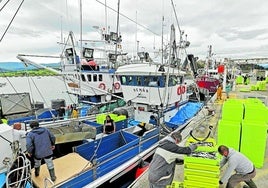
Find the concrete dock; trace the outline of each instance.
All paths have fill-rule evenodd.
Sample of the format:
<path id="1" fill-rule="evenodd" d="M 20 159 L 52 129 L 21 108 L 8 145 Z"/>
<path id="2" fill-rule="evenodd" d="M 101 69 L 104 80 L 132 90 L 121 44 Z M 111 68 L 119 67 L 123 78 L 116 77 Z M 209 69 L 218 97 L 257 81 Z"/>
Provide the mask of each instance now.
<path id="1" fill-rule="evenodd" d="M 216 139 L 217 139 L 217 129 L 218 121 L 221 117 L 222 105 L 227 98 L 224 92 L 223 94 L 222 100 L 216 100 L 216 96 L 213 96 L 207 104 L 207 108 L 205 108 L 201 111 L 199 113 L 191 122 L 182 132 L 183 140 L 179 145 L 184 146 L 187 139 L 188 139 L 190 131 L 193 130 L 193 134 L 201 137 L 207 135 L 207 131 L 209 131 L 208 127 L 212 127 L 211 133 L 210 137 Z M 233 85 L 233 91 L 230 92 L 230 98 L 244 99 L 247 98 L 257 98 L 261 99 L 266 106 L 268 106 L 268 84 L 266 84 L 266 91 L 250 91 L 251 84 L 247 85 Z M 262 168 L 257 168 L 257 176 L 253 179 L 256 184 L 258 188 L 264 188 L 268 187 L 268 142 L 266 138 L 266 151 L 264 160 L 264 164 Z M 148 179 L 148 171 L 145 171 L 138 179 L 129 186 L 129 188 L 149 188 Z M 175 175 L 174 177 L 174 181 L 183 182 L 184 178 L 184 169 L 183 165 L 176 165 Z M 242 188 L 245 183 L 241 183 L 235 188 Z M 225 184 L 218 187 L 221 188 L 225 188 Z M 214 112 L 211 116 L 211 111 L 212 109 Z M 256 83 L 256 80 L 254 81 L 251 83 Z"/>

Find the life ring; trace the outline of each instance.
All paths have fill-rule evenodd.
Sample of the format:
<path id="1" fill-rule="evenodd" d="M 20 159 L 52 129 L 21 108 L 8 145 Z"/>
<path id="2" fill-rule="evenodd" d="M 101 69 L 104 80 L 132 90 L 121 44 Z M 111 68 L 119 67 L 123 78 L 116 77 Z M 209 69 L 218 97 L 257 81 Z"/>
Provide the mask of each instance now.
<path id="1" fill-rule="evenodd" d="M 180 95 L 181 95 L 182 91 L 182 89 L 180 85 L 177 89 L 177 94 Z"/>
<path id="2" fill-rule="evenodd" d="M 182 86 L 181 91 L 181 92 L 183 95 L 186 91 L 186 87 L 184 86 Z"/>
<path id="3" fill-rule="evenodd" d="M 105 84 L 104 83 L 100 83 L 99 86 L 100 89 L 105 90 L 106 88 Z"/>
<path id="4" fill-rule="evenodd" d="M 120 88 L 120 84 L 121 83 L 118 82 L 114 83 L 114 88 L 117 90 L 121 89 Z"/>

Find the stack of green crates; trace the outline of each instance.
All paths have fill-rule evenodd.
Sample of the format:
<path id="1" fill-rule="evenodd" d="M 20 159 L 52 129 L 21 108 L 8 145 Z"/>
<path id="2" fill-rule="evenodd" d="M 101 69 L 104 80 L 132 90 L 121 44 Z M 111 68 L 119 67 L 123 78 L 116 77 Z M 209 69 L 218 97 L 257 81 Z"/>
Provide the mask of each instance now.
<path id="1" fill-rule="evenodd" d="M 126 116 L 124 115 L 111 114 L 113 113 L 109 114 L 98 114 L 96 118 L 97 122 L 98 123 L 100 124 L 104 124 L 105 119 L 106 121 L 106 116 L 109 115 L 110 115 L 111 119 L 115 121 L 113 122 L 116 122 L 121 121 L 126 119 Z"/>
<path id="2" fill-rule="evenodd" d="M 199 146 L 196 151 L 210 152 L 214 152 L 216 155 L 216 159 L 204 158 L 206 157 L 186 156 L 184 159 L 184 183 L 183 181 L 184 188 L 218 188 L 219 186 L 220 170 L 220 166 L 219 168 L 221 156 L 218 154 L 216 145 L 212 145 L 211 147 L 209 146 Z M 203 142 L 215 143 L 215 140 L 211 138 Z M 189 144 L 193 141 L 188 141 Z"/>
<path id="3" fill-rule="evenodd" d="M 268 111 L 267 107 L 263 104 L 261 100 L 257 98 L 249 98 L 244 100 L 234 99 L 230 100 L 229 98 L 223 105 L 222 112 L 222 119 L 218 123 L 218 136 L 217 145 L 226 145 L 235 149 L 246 155 L 254 164 L 258 168 L 262 168 L 264 161 L 264 157 L 266 145 L 268 122 Z"/>
<path id="4" fill-rule="evenodd" d="M 243 84 L 244 78 L 241 76 L 237 76 L 236 79 L 236 84 Z"/>
<path id="5" fill-rule="evenodd" d="M 256 85 L 257 90 L 264 91 L 266 90 L 266 82 L 264 81 L 258 81 Z"/>
<path id="6" fill-rule="evenodd" d="M 267 127 L 266 123 L 259 121 L 251 121 L 245 120 L 243 121 L 242 122 L 242 128 L 241 141 L 240 152 L 244 154 L 252 161 L 256 168 L 262 168 L 264 163 L 267 134 Z"/>
<path id="7" fill-rule="evenodd" d="M 226 145 L 235 149 L 239 150 L 240 146 L 240 144 L 241 122 L 244 116 L 244 109 L 243 100 L 239 99 L 228 99 L 228 100 L 224 102 L 222 109 L 222 117 L 220 121 L 219 119 L 218 126 L 217 144 L 220 145 Z"/>
<path id="8" fill-rule="evenodd" d="M 241 121 L 235 120 L 228 120 L 220 119 L 218 123 L 218 127 L 217 144 L 220 145 L 226 145 L 235 149 L 238 150 L 240 149 L 240 139 L 241 125 Z"/>
<path id="9" fill-rule="evenodd" d="M 243 118 L 244 111 L 243 100 L 237 99 L 228 99 L 228 100 L 224 102 L 222 109 L 222 119 L 226 120 L 237 121 L 241 121 Z"/>
<path id="10" fill-rule="evenodd" d="M 256 98 L 250 98 L 246 100 L 245 99 L 244 105 L 245 107 L 244 120 L 255 121 L 263 121 L 267 123 L 268 123 L 268 112 L 266 107 L 262 102 L 260 99 Z"/>
<path id="11" fill-rule="evenodd" d="M 268 112 L 268 111 L 266 107 L 259 98 L 251 98 L 246 100 L 244 104 L 245 108 L 245 112 L 244 119 L 242 122 L 241 143 L 240 148 L 240 152 L 241 152 L 247 156 L 254 164 L 257 168 L 262 168 L 264 163 L 266 143 L 267 138 Z"/>

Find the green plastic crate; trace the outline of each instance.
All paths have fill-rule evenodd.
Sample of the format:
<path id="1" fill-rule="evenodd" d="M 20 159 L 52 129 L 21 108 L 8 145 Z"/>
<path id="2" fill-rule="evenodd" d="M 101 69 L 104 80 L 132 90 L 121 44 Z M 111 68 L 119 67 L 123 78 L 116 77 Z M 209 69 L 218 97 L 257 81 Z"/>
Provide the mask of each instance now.
<path id="1" fill-rule="evenodd" d="M 245 103 L 245 111 L 244 120 L 255 121 L 263 121 L 268 122 L 268 112 L 266 106 L 262 103 Z"/>
<path id="2" fill-rule="evenodd" d="M 262 168 L 264 163 L 266 145 L 267 135 L 267 126 L 265 122 L 261 121 L 248 121 L 244 120 L 246 121 L 242 121 L 242 128 L 241 141 L 240 152 L 246 155 L 254 164 L 256 168 Z"/>
<path id="3" fill-rule="evenodd" d="M 167 185 L 166 188 L 184 188 L 183 183 L 184 182 L 173 181 L 171 185 Z"/>
<path id="4" fill-rule="evenodd" d="M 205 183 L 199 182 L 201 183 L 194 181 L 185 181 L 184 184 L 184 188 L 219 188 L 219 185 Z"/>
<path id="5" fill-rule="evenodd" d="M 126 119 L 126 116 L 124 115 L 110 114 L 109 114 L 111 118 L 112 120 L 113 118 L 114 122 L 116 122 Z M 102 124 L 103 124 L 106 118 L 106 117 L 108 114 L 98 114 L 96 118 L 97 123 Z"/>
<path id="6" fill-rule="evenodd" d="M 236 84 L 243 84 L 244 78 L 241 76 L 237 76 L 236 79 L 235 83 L 236 81 Z"/>
<path id="7" fill-rule="evenodd" d="M 237 150 L 239 150 L 240 146 L 240 142 L 241 126 L 241 120 L 237 120 L 233 121 L 229 120 L 224 120 L 220 119 L 218 123 L 218 128 L 217 145 L 226 145 L 233 148 Z"/>
<path id="8" fill-rule="evenodd" d="M 194 151 L 203 151 L 210 152 L 217 151 L 217 149 L 216 142 L 214 138 L 207 138 L 204 142 L 203 140 L 204 145 L 200 144 L 199 144 L 197 149 Z M 189 144 L 197 143 L 198 141 L 191 137 L 189 137 L 186 142 L 186 146 L 191 145 Z M 202 140 L 204 138 L 197 138 L 198 140 Z M 206 146 L 205 144 L 209 145 L 211 146 Z"/>
<path id="9" fill-rule="evenodd" d="M 219 178 L 220 176 L 220 172 L 219 168 L 215 168 L 213 171 L 205 170 L 201 170 L 188 168 L 184 168 L 184 176 L 194 175 L 196 176 L 200 175 L 206 177 L 215 178 Z"/>
<path id="10" fill-rule="evenodd" d="M 224 102 L 222 109 L 222 115 L 221 113 L 222 119 L 227 120 L 232 120 L 232 121 L 236 120 L 238 121 L 243 119 L 244 113 L 244 108 L 243 101 L 241 100 L 229 100 L 228 98 L 228 100 Z"/>

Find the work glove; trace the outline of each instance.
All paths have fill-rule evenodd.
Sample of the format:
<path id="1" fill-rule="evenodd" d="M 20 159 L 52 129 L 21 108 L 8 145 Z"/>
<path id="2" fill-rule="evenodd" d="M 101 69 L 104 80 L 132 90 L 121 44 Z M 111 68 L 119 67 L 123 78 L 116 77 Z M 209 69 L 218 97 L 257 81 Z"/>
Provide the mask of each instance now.
<path id="1" fill-rule="evenodd" d="M 192 150 L 190 151 L 193 151 L 197 149 L 197 144 L 192 144 L 188 147 Z"/>

